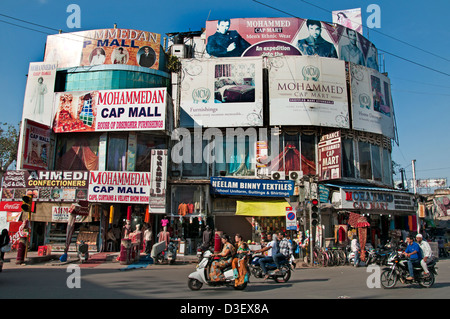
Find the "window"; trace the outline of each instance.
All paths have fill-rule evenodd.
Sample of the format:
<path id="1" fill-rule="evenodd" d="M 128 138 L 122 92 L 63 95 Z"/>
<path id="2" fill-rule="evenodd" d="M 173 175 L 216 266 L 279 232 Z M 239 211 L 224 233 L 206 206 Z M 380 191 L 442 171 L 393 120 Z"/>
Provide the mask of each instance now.
<path id="1" fill-rule="evenodd" d="M 199 136 L 194 135 L 194 133 L 191 133 L 190 143 L 186 143 L 184 147 L 190 147 L 190 160 L 186 161 L 183 157 L 182 170 L 182 175 L 185 177 L 208 177 L 208 165 L 205 160 L 203 156 L 203 151 L 208 143 L 208 141 L 202 139 L 201 133 Z"/>
<path id="2" fill-rule="evenodd" d="M 316 138 L 315 134 L 307 135 L 302 133 L 301 138 L 301 168 L 304 175 L 316 175 L 316 153 L 315 148 L 316 142 Z"/>
<path id="3" fill-rule="evenodd" d="M 107 171 L 125 171 L 127 162 L 126 163 L 127 154 L 128 134 L 118 133 L 109 133 L 109 138 L 107 150 Z"/>
<path id="4" fill-rule="evenodd" d="M 247 136 L 244 138 L 235 138 L 235 136 L 225 137 L 220 145 L 220 140 L 217 140 L 215 147 L 216 151 L 216 160 L 214 166 L 214 176 L 254 176 L 255 172 L 256 160 L 254 140 Z"/>
<path id="5" fill-rule="evenodd" d="M 150 171 L 151 161 L 151 149 L 161 149 L 165 148 L 164 138 L 160 137 L 156 137 L 148 134 L 142 133 L 143 134 L 137 133 L 137 145 L 136 160 L 136 164 L 135 171 L 139 171 L 146 172 Z"/>
<path id="6" fill-rule="evenodd" d="M 383 148 L 382 152 L 383 156 L 383 181 L 385 184 L 392 185 L 392 167 L 391 154 L 389 150 L 384 148 Z"/>
<path id="7" fill-rule="evenodd" d="M 99 136 L 101 135 L 94 133 L 73 133 L 69 134 L 57 134 L 58 138 L 55 157 L 55 168 L 58 170 L 97 170 L 99 162 L 98 154 Z"/>
<path id="8" fill-rule="evenodd" d="M 380 150 L 379 146 L 371 144 L 371 150 L 372 164 L 373 180 L 380 181 L 382 181 L 382 174 L 381 157 Z"/>
<path id="9" fill-rule="evenodd" d="M 359 153 L 359 162 L 360 174 L 360 178 L 367 179 L 372 179 L 372 172 L 371 159 L 370 148 L 370 144 L 366 142 L 359 141 L 358 143 Z"/>
<path id="10" fill-rule="evenodd" d="M 348 138 L 342 138 L 342 173 L 343 177 L 347 177 L 354 178 L 356 177 L 355 172 L 354 149 L 353 140 Z"/>

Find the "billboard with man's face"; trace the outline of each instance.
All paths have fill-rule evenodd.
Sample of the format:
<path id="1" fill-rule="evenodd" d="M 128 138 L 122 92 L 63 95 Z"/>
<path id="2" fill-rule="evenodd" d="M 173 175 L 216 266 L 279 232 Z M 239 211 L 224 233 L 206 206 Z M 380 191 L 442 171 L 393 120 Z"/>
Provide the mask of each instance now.
<path id="1" fill-rule="evenodd" d="M 339 59 L 378 69 L 376 48 L 365 38 L 359 33 L 340 24 L 330 24 L 316 20 L 295 18 L 247 18 L 245 19 L 215 20 L 206 22 L 206 54 L 215 57 L 263 56 L 275 57 L 284 56 L 317 55 L 323 57 Z"/>
<path id="2" fill-rule="evenodd" d="M 72 33 L 52 35 L 48 36 L 45 57 L 45 62 L 58 62 L 58 67 L 63 68 L 79 66 L 93 66 L 107 64 L 117 64 L 139 66 L 154 69 L 159 69 L 160 43 L 161 37 L 159 34 L 137 30 L 112 28 L 114 29 L 102 29 L 76 32 Z"/>

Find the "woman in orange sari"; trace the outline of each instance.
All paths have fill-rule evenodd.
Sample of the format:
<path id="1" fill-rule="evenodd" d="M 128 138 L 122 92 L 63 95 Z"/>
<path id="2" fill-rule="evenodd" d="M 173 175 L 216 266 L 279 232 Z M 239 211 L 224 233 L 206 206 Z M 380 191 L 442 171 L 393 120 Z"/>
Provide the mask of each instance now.
<path id="1" fill-rule="evenodd" d="M 229 236 L 224 234 L 221 238 L 222 244 L 223 244 L 223 248 L 221 253 L 210 255 L 216 257 L 221 257 L 220 259 L 212 262 L 209 275 L 211 281 L 225 281 L 225 277 L 222 270 L 227 266 L 231 265 L 235 252 L 234 246 L 230 243 Z"/>
<path id="2" fill-rule="evenodd" d="M 236 255 L 232 262 L 232 266 L 235 278 L 235 287 L 240 286 L 248 281 L 249 277 L 248 268 L 248 252 L 250 251 L 247 244 L 241 240 L 238 248 L 237 249 Z"/>

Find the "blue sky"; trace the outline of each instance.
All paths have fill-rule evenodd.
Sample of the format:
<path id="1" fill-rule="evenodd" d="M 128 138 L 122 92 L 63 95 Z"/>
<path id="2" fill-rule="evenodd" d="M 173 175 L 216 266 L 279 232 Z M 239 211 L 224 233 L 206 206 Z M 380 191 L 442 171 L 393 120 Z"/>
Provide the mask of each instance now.
<path id="1" fill-rule="evenodd" d="M 407 179 L 413 178 L 411 160 L 416 160 L 416 179 L 445 178 L 450 184 L 450 146 L 446 139 L 449 135 L 450 104 L 450 40 L 447 20 L 450 9 L 450 2 L 446 0 L 421 1 L 355 0 L 269 0 L 188 1 L 176 0 L 154 1 L 111 1 L 13 0 L 2 0 L 0 4 L 0 39 L 2 46 L 0 85 L 1 102 L 0 107 L 0 121 L 14 124 L 20 122 L 29 62 L 43 61 L 46 36 L 54 31 L 8 18 L 4 15 L 67 32 L 113 27 L 116 22 L 118 27 L 142 30 L 159 33 L 164 37 L 166 33 L 191 30 L 197 31 L 204 27 L 206 19 L 260 17 L 288 17 L 282 11 L 301 18 L 312 18 L 324 21 L 333 20 L 329 11 L 362 7 L 364 26 L 370 14 L 366 10 L 371 3 L 380 6 L 381 28 L 369 30 L 369 39 L 380 49 L 389 53 L 384 53 L 385 67 L 391 80 L 394 108 L 400 145 L 394 143 L 393 160 L 406 170 Z M 74 3 L 81 7 L 81 29 L 69 29 L 66 23 L 70 13 L 66 12 L 68 5 Z M 5 22 L 21 25 L 39 32 L 14 26 Z M 367 38 L 367 27 L 363 33 Z"/>

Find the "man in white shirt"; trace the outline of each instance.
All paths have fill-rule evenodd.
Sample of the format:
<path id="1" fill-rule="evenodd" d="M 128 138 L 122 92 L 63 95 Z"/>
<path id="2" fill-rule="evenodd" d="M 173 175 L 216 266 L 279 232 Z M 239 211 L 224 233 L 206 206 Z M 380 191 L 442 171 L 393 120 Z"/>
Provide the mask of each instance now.
<path id="1" fill-rule="evenodd" d="M 260 266 L 262 270 L 263 275 L 266 279 L 268 278 L 267 271 L 267 270 L 264 264 L 269 263 L 274 261 L 272 256 L 277 253 L 278 253 L 278 238 L 276 233 L 274 233 L 272 237 L 270 234 L 267 235 L 269 242 L 265 247 L 259 250 L 256 250 L 255 253 L 267 252 L 267 256 L 258 260 Z"/>
<path id="2" fill-rule="evenodd" d="M 430 263 L 434 258 L 430 245 L 425 240 L 424 242 L 423 237 L 420 233 L 416 235 L 416 240 L 420 247 L 422 251 L 422 255 L 423 257 L 420 263 L 424 271 L 426 277 L 430 276 L 429 275 L 428 266 L 427 268 L 427 263 Z"/>
<path id="3" fill-rule="evenodd" d="M 354 267 L 358 267 L 359 266 L 360 256 L 360 246 L 356 235 L 354 235 L 352 240 L 351 243 L 351 249 L 354 254 Z"/>

